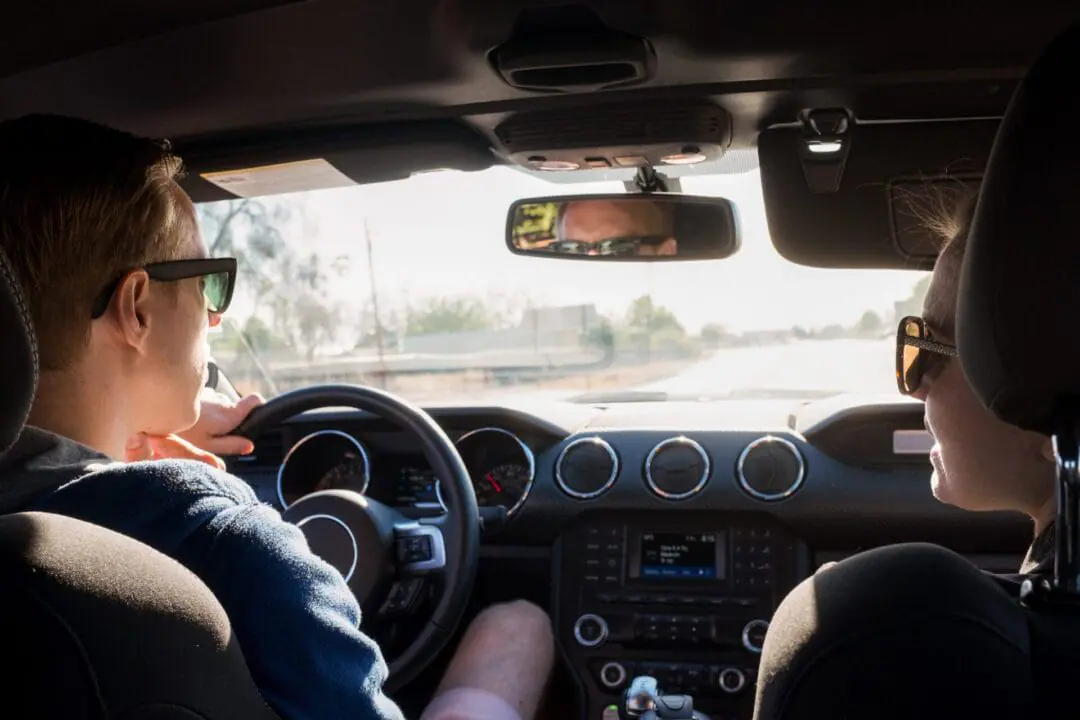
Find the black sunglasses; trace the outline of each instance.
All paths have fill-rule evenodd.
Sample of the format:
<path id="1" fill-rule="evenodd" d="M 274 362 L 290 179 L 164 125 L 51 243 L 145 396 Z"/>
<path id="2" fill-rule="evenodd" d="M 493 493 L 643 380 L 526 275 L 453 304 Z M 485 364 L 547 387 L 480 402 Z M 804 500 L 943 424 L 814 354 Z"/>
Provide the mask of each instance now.
<path id="1" fill-rule="evenodd" d="M 595 242 L 591 242 L 569 239 L 556 241 L 547 246 L 549 250 L 561 253 L 587 255 L 591 253 L 599 255 L 630 255 L 635 253 L 640 245 L 659 245 L 666 240 L 667 236 L 657 235 L 659 236 L 637 236 L 610 238 Z"/>
<path id="2" fill-rule="evenodd" d="M 958 357 L 957 349 L 950 345 L 933 341 L 923 319 L 915 316 L 907 316 L 900 321 L 897 333 L 896 358 L 896 375 L 899 392 L 904 395 L 912 395 L 919 390 L 924 377 L 941 359 Z"/>
<path id="3" fill-rule="evenodd" d="M 206 300 L 208 312 L 216 314 L 224 313 L 230 304 L 234 290 L 237 271 L 237 258 L 199 258 L 152 263 L 142 267 L 152 281 L 171 282 L 194 278 L 203 278 L 202 291 Z M 93 303 L 91 318 L 96 320 L 106 312 L 113 296 L 125 277 L 129 273 L 125 273 L 102 290 Z"/>

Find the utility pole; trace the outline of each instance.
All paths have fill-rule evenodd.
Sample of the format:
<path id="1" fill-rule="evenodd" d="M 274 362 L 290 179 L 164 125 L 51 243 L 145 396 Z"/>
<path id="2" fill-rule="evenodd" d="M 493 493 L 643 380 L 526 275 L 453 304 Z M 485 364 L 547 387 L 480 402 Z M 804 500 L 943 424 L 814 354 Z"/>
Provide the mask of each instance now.
<path id="1" fill-rule="evenodd" d="M 379 370 L 378 375 L 381 388 L 386 390 L 386 369 L 384 357 L 384 349 L 383 330 L 379 310 L 371 237 L 367 220 L 365 216 L 363 227 L 368 262 L 369 278 L 371 290 L 371 301 L 373 310 L 375 338 L 379 364 Z"/>

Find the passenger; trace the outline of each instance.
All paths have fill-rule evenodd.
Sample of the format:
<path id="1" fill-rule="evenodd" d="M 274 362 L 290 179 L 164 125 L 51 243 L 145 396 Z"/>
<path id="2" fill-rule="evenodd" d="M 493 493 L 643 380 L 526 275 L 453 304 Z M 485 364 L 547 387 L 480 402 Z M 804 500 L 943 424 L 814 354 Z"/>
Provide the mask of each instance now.
<path id="1" fill-rule="evenodd" d="M 921 318 L 902 321 L 898 333 L 898 379 L 901 390 L 925 402 L 925 425 L 936 441 L 930 455 L 933 471 L 930 484 L 937 500 L 971 511 L 1017 511 L 1029 516 L 1033 523 L 1033 538 L 1020 573 L 1050 572 L 1054 546 L 1053 527 L 1056 511 L 1056 463 L 1051 439 L 1043 435 L 1020 429 L 1001 420 L 983 405 L 968 382 L 955 351 L 955 322 L 960 271 L 975 203 L 974 198 L 965 198 L 956 217 L 938 223 L 946 240 L 936 264 Z"/>
<path id="2" fill-rule="evenodd" d="M 1017 601 L 1020 576 L 991 576 L 951 551 L 932 545 L 911 544 L 874 549 L 826 566 L 793 590 L 777 609 L 765 641 L 759 671 L 754 718 L 764 720 L 842 716 L 886 718 L 1039 717 L 1031 655 L 1036 632 L 1044 649 L 1060 643 L 1022 612 Z M 931 488 L 939 501 L 972 511 L 1012 510 L 1024 513 L 1033 520 L 1033 538 L 1019 573 L 1045 575 L 1052 573 L 1056 469 L 1050 438 L 1004 423 L 983 406 L 968 382 L 955 349 L 955 321 L 961 266 L 976 199 L 964 198 L 955 216 L 933 222 L 945 238 L 924 304 L 922 318 L 905 318 L 898 327 L 896 376 L 901 391 L 925 402 L 925 425 L 934 437 Z"/>
<path id="3" fill-rule="evenodd" d="M 673 204 L 661 201 L 625 200 L 585 200 L 569 201 L 562 205 L 556 223 L 556 241 L 551 249 L 565 253 L 574 252 L 590 255 L 625 254 L 641 256 L 677 256 L 678 247 L 674 232 L 675 221 Z"/>
<path id="4" fill-rule="evenodd" d="M 193 426 L 199 418 L 199 397 L 207 372 L 205 349 L 208 327 L 217 324 L 229 301 L 236 271 L 208 261 L 191 201 L 177 183 L 180 161 L 163 145 L 80 120 L 31 115 L 0 124 L 0 242 L 23 289 L 38 336 L 41 369 L 38 391 L 27 427 L 16 446 L 0 460 L 0 513 L 35 510 L 71 516 L 124 533 L 180 561 L 204 581 L 226 610 L 258 688 L 281 718 L 400 718 L 401 712 L 381 690 L 388 671 L 378 647 L 360 631 L 360 607 L 339 573 L 310 552 L 300 531 L 258 500 L 249 485 L 206 464 L 173 460 L 119 464 L 133 435 L 166 437 Z M 521 601 L 488 608 L 470 626 L 427 713 L 431 717 L 527 719 L 534 715 L 554 659 L 549 617 L 539 608 Z M 152 263 L 172 263 L 154 267 L 155 281 L 145 268 Z"/>

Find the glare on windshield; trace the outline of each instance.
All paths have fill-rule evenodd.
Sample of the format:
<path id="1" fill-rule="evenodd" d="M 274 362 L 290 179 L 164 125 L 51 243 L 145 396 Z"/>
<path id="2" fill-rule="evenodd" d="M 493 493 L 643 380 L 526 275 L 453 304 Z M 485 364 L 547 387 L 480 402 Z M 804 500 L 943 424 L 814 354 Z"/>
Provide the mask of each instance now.
<path id="1" fill-rule="evenodd" d="M 519 396 L 572 399 L 634 397 L 634 393 L 664 393 L 671 396 L 792 397 L 894 392 L 893 343 L 897 318 L 919 313 L 928 278 L 924 272 L 826 270 L 797 266 L 778 255 L 769 240 L 758 172 L 683 178 L 683 193 L 728 197 L 738 206 L 743 248 L 725 260 L 658 264 L 582 262 L 512 255 L 504 244 L 506 210 L 512 201 L 527 196 L 623 191 L 621 182 L 555 185 L 507 167 L 472 173 L 438 172 L 395 182 L 206 204 L 198 207 L 204 237 L 213 255 L 236 255 L 241 263 L 235 299 L 222 326 L 210 336 L 213 356 L 238 390 L 273 394 L 326 381 L 376 385 L 419 402 Z"/>

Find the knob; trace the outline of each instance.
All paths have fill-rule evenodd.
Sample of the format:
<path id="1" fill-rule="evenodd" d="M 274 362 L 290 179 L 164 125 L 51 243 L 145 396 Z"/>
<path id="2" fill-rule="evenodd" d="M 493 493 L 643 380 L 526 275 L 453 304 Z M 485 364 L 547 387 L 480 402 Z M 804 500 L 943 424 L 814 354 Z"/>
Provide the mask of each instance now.
<path id="1" fill-rule="evenodd" d="M 621 688 L 627 679 L 627 672 L 624 666 L 620 663 L 612 661 L 605 664 L 600 671 L 600 679 L 602 684 L 607 688 L 613 690 Z"/>
<path id="2" fill-rule="evenodd" d="M 735 694 L 741 691 L 746 685 L 746 675 L 741 669 L 733 667 L 726 667 L 719 672 L 717 682 L 720 689 L 724 692 L 730 694 Z"/>
<path id="3" fill-rule="evenodd" d="M 742 632 L 742 643 L 744 648 L 750 652 L 757 654 L 761 654 L 766 633 L 769 627 L 769 622 L 762 619 L 755 619 L 746 624 Z"/>
<path id="4" fill-rule="evenodd" d="M 607 623 L 602 617 L 594 614 L 582 614 L 574 624 L 574 637 L 581 646 L 589 648 L 596 647 L 604 643 L 608 636 L 609 630 Z"/>

